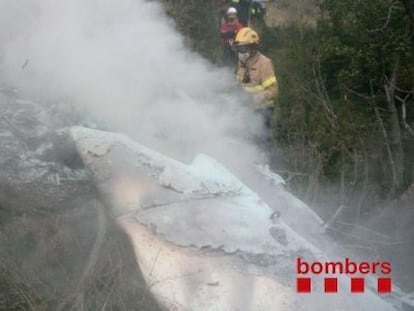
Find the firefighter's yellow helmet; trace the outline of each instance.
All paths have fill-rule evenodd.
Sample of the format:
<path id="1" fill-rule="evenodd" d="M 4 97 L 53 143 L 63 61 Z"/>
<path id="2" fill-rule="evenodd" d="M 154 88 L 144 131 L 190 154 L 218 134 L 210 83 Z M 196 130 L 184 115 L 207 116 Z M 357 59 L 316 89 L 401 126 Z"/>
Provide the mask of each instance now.
<path id="1" fill-rule="evenodd" d="M 245 27 L 241 29 L 240 29 L 237 34 L 234 43 L 235 46 L 249 45 L 254 44 L 258 45 L 260 41 L 260 39 L 256 31 L 255 31 L 249 27 Z"/>

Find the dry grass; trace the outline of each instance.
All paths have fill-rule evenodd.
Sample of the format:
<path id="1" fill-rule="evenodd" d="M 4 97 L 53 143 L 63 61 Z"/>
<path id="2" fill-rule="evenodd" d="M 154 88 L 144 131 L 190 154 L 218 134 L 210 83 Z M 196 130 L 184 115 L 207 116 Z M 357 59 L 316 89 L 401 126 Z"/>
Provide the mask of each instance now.
<path id="1" fill-rule="evenodd" d="M 319 12 L 318 7 L 316 1 L 312 0 L 281 0 L 277 1 L 273 1 L 268 3 L 267 8 L 267 14 L 265 17 L 266 24 L 270 27 L 281 27 L 293 24 L 313 27 L 316 26 L 316 20 L 318 16 Z"/>
<path id="2" fill-rule="evenodd" d="M 59 205 L 50 210 L 31 208 L 45 199 L 40 192 L 34 194 L 33 189 L 27 189 L 32 195 L 26 198 L 24 187 L 19 188 L 22 193 L 20 198 L 12 195 L 15 188 L 0 186 L 0 310 L 136 310 L 145 311 L 160 310 L 154 300 L 148 293 L 136 263 L 133 251 L 125 235 L 114 223 L 103 208 L 90 192 L 90 188 L 84 187 L 85 193 L 79 190 L 78 197 L 61 201 Z"/>

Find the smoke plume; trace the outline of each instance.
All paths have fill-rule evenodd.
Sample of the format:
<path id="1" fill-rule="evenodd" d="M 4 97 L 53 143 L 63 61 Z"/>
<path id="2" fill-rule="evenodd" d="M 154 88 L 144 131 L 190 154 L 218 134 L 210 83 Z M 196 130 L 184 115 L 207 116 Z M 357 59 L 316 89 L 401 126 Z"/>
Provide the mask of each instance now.
<path id="1" fill-rule="evenodd" d="M 173 21 L 166 16 L 158 2 L 139 0 L 13 0 L 0 0 L 0 79 L 32 98 L 49 102 L 53 101 L 75 106 L 88 119 L 96 120 L 99 127 L 126 133 L 141 142 L 186 162 L 191 161 L 195 154 L 202 152 L 212 155 L 236 169 L 245 165 L 246 161 L 250 163 L 264 160 L 258 149 L 252 142 L 252 137 L 260 137 L 262 129 L 262 120 L 250 111 L 247 100 L 235 83 L 231 70 L 216 67 L 185 48 L 183 39 L 175 30 Z"/>

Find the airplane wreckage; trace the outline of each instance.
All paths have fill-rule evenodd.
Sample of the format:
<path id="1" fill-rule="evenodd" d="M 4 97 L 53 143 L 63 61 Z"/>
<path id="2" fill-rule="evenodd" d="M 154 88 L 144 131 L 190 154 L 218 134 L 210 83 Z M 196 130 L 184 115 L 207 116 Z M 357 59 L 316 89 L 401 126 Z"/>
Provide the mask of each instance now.
<path id="1" fill-rule="evenodd" d="M 74 127 L 67 130 L 70 138 L 99 191 L 102 198 L 120 226 L 128 235 L 133 246 L 137 262 L 143 274 L 149 290 L 158 302 L 168 310 L 262 311 L 267 310 L 316 310 L 323 308 L 330 310 L 396 310 L 392 304 L 385 300 L 374 290 L 367 289 L 364 294 L 351 294 L 349 288 L 349 278 L 343 275 L 338 279 L 338 293 L 326 294 L 323 289 L 323 277 L 313 277 L 312 294 L 296 293 L 296 260 L 299 256 L 309 261 L 327 260 L 328 256 L 321 250 L 321 246 L 311 243 L 291 228 L 275 210 L 217 161 L 205 155 L 198 155 L 189 166 L 148 148 L 123 135 L 80 127 Z M 313 223 L 318 223 L 317 217 L 301 202 L 282 187 L 273 186 L 273 200 L 282 200 L 287 212 L 300 217 L 314 218 Z"/>

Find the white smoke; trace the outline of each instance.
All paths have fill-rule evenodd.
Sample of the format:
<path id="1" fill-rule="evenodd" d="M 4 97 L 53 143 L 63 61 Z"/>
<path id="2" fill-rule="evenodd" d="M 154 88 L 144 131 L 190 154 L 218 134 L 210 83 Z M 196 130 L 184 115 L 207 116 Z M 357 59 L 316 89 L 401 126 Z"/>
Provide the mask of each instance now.
<path id="1" fill-rule="evenodd" d="M 166 17 L 158 2 L 139 0 L 0 0 L 0 79 L 35 98 L 58 100 L 74 105 L 87 115 L 103 121 L 103 126 L 113 130 L 125 132 L 139 141 L 166 153 L 188 161 L 199 151 L 215 156 L 232 167 L 242 166 L 246 160 L 250 162 L 258 160 L 259 152 L 249 138 L 252 134 L 260 136 L 262 121 L 247 108 L 248 102 L 236 85 L 231 70 L 214 67 L 198 55 L 187 50 L 180 35 L 176 32 L 172 20 Z"/>

